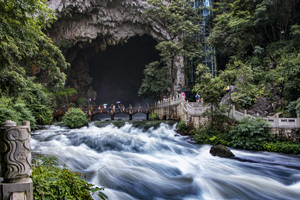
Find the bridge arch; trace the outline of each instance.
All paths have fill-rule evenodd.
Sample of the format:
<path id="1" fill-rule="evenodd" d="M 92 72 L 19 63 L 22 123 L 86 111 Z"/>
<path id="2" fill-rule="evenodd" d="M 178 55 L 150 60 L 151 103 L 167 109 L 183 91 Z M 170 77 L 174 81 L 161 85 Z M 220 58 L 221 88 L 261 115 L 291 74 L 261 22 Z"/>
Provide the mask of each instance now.
<path id="1" fill-rule="evenodd" d="M 91 121 L 104 121 L 111 120 L 111 116 L 109 114 L 105 113 L 95 113 L 97 114 L 93 114 L 91 117 Z"/>

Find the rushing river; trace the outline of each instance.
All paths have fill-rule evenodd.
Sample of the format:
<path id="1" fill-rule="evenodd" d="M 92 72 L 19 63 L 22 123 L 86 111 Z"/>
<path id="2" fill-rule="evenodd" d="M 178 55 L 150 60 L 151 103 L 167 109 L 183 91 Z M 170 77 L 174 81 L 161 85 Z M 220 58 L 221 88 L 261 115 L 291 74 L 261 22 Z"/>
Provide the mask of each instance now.
<path id="1" fill-rule="evenodd" d="M 105 187 L 104 193 L 112 200 L 129 200 L 133 199 L 150 200 L 159 200 L 163 199 L 174 200 L 197 200 L 246 199 L 261 200 L 266 199 L 275 200 L 293 200 L 300 199 L 300 156 L 296 156 L 264 152 L 252 152 L 231 149 L 238 159 L 229 159 L 211 156 L 209 152 L 211 146 L 194 144 L 188 137 L 179 135 L 174 130 L 176 125 L 169 123 L 135 122 L 116 125 L 99 123 L 95 122 L 86 127 L 71 130 L 57 126 L 50 126 L 43 130 L 36 131 L 32 135 L 31 145 L 34 152 L 56 156 L 62 165 L 65 165 L 73 171 L 80 172 L 86 176 L 88 181 L 96 185 Z M 100 198 L 94 195 L 95 200 Z"/>

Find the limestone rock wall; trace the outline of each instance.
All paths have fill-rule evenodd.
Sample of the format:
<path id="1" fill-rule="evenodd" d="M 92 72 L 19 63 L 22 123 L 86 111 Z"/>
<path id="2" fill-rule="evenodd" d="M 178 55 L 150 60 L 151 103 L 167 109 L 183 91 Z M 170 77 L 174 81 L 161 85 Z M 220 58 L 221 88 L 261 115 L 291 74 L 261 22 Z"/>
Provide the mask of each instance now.
<path id="1" fill-rule="evenodd" d="M 114 45 L 120 42 L 126 42 L 127 39 L 133 36 L 147 34 L 158 40 L 168 37 L 166 33 L 159 25 L 159 23 L 152 20 L 143 18 L 142 14 L 149 6 L 145 0 L 50 0 L 49 3 L 51 8 L 57 12 L 59 19 L 54 25 L 49 33 L 54 42 L 63 46 L 67 44 L 71 47 L 79 41 L 90 42 L 98 37 L 105 37 L 101 45 L 101 49 L 104 50 L 107 45 Z"/>

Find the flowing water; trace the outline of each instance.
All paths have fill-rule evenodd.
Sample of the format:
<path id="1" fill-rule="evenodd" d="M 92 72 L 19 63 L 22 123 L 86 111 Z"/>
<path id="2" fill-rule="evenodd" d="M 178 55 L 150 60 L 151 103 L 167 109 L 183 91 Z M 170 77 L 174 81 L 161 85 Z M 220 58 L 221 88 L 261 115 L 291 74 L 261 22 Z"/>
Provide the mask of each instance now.
<path id="1" fill-rule="evenodd" d="M 96 185 L 105 187 L 104 193 L 112 200 L 150 199 L 157 200 L 166 199 L 173 200 L 182 199 L 189 200 L 250 199 L 256 200 L 269 199 L 295 200 L 300 198 L 300 156 L 263 152 L 252 152 L 231 149 L 238 159 L 229 159 L 211 156 L 209 152 L 210 145 L 197 145 L 187 137 L 179 135 L 174 131 L 176 125 L 169 123 L 136 122 L 130 123 L 120 122 L 116 124 L 106 124 L 94 122 L 87 127 L 72 130 L 56 126 L 51 126 L 33 133 L 31 143 L 33 151 L 38 153 L 56 156 L 62 165 L 65 165 L 73 171 L 80 172 L 86 176 L 88 181 Z M 100 198 L 94 195 L 95 200 Z"/>

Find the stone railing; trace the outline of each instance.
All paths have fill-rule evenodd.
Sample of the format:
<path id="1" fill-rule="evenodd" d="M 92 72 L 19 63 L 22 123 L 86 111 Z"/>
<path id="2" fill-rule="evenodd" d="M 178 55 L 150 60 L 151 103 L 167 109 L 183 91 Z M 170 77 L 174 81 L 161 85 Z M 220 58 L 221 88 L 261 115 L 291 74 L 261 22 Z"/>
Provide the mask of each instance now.
<path id="1" fill-rule="evenodd" d="M 287 118 L 269 117 L 262 117 L 263 119 L 269 123 L 272 128 L 295 128 L 300 127 L 300 118 Z M 259 115 L 255 116 L 249 115 L 246 111 L 243 113 L 235 110 L 235 109 L 234 105 L 233 108 L 230 112 L 230 116 L 231 116 L 235 119 L 240 120 L 246 117 L 252 118 L 259 117 Z"/>
<path id="2" fill-rule="evenodd" d="M 162 101 L 158 101 L 155 105 L 156 108 L 164 108 L 172 106 L 181 105 L 183 111 L 187 113 L 188 115 L 196 117 L 201 116 L 208 108 L 209 110 L 209 106 L 204 106 L 202 103 L 186 102 L 183 97 L 184 96 L 178 95 L 177 96 L 172 98 L 166 99 Z M 295 128 L 300 127 L 300 118 L 288 118 L 268 117 L 261 117 L 269 123 L 272 128 Z M 250 115 L 245 112 L 245 113 L 240 112 L 236 110 L 234 106 L 232 107 L 234 108 L 230 110 L 230 117 L 231 117 L 237 120 L 241 120 L 245 117 L 253 118 L 258 117 L 259 117 L 259 115 L 255 116 Z"/>
<path id="3" fill-rule="evenodd" d="M 194 116 L 199 116 L 203 114 L 203 112 L 209 107 L 204 107 L 202 103 L 197 103 L 198 106 L 194 106 L 195 103 L 190 103 L 184 100 L 184 97 L 181 95 L 177 95 L 176 97 L 170 98 L 160 101 L 158 101 L 155 105 L 156 108 L 162 108 L 179 105 L 181 104 L 181 107 L 182 105 L 184 111 L 188 113 L 189 115 Z"/>
<path id="4" fill-rule="evenodd" d="M 173 106 L 178 105 L 182 102 L 183 98 L 181 95 L 177 95 L 176 97 L 166 99 L 159 101 L 156 102 L 155 105 L 156 108 L 161 108 Z"/>
<path id="5" fill-rule="evenodd" d="M 30 130 L 30 125 L 29 121 L 24 121 L 22 126 L 16 126 L 15 122 L 8 120 L 2 123 L 0 130 L 0 161 L 1 165 L 0 170 L 0 200 L 33 200 L 33 186 L 31 178 L 31 161 Z"/>

